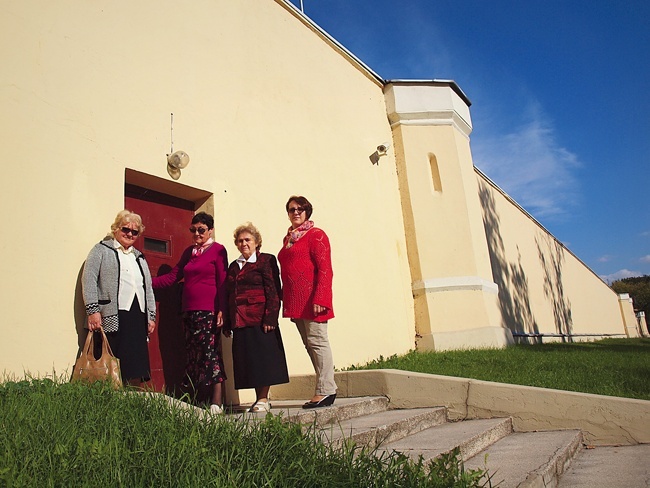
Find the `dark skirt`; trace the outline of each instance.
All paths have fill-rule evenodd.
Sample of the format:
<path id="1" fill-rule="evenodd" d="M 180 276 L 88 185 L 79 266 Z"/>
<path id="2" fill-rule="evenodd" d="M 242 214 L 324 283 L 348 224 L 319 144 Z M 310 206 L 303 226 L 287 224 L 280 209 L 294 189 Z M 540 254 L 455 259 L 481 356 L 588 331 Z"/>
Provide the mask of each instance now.
<path id="1" fill-rule="evenodd" d="M 223 361 L 220 351 L 220 330 L 217 329 L 214 312 L 208 311 L 188 311 L 183 314 L 183 322 L 185 331 L 187 359 L 186 368 L 186 377 L 183 383 L 184 388 L 197 390 L 223 382 L 226 378 Z"/>
<path id="2" fill-rule="evenodd" d="M 140 311 L 138 298 L 135 296 L 130 311 L 118 310 L 119 329 L 115 332 L 106 333 L 113 354 L 120 359 L 121 374 L 123 382 L 135 379 L 147 382 L 150 378 L 150 368 L 148 348 L 148 326 L 146 314 Z"/>
<path id="3" fill-rule="evenodd" d="M 261 326 L 252 327 L 234 328 L 233 333 L 233 340 L 232 349 L 235 386 L 236 390 L 267 386 L 289 382 L 288 372 L 284 348 L 279 327 L 275 328 L 272 332 L 264 333 Z"/>

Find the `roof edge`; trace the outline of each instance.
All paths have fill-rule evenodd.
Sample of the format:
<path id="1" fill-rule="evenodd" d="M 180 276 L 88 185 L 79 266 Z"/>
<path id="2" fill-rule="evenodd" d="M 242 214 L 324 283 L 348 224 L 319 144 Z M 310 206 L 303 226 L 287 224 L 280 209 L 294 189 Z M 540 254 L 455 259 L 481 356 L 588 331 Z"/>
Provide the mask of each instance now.
<path id="1" fill-rule="evenodd" d="M 384 84 L 403 85 L 410 85 L 425 84 L 441 86 L 448 86 L 466 103 L 468 107 L 471 106 L 472 102 L 454 80 L 444 79 L 392 79 L 388 80 L 384 80 Z"/>
<path id="2" fill-rule="evenodd" d="M 293 4 L 288 0 L 274 0 L 291 13 L 295 17 L 315 32 L 322 38 L 331 44 L 363 72 L 371 79 L 381 86 L 385 85 L 386 81 L 349 50 Z"/>

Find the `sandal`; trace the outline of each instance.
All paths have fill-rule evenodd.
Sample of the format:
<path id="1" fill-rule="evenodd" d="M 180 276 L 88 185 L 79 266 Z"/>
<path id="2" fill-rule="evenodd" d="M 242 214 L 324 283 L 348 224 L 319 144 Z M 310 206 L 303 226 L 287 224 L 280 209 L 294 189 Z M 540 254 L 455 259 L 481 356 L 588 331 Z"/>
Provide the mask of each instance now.
<path id="1" fill-rule="evenodd" d="M 270 412 L 271 406 L 270 402 L 267 400 L 265 401 L 256 401 L 248 410 L 248 412 L 253 413 L 266 412 Z"/>

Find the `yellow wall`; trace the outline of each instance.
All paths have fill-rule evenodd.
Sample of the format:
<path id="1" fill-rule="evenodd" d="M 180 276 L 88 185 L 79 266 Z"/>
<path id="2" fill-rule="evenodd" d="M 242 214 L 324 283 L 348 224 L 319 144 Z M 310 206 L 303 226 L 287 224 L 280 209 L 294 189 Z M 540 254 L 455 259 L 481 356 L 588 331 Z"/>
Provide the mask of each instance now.
<path id="1" fill-rule="evenodd" d="M 168 181 L 165 155 L 170 151 L 170 113 L 174 113 L 174 150 L 184 149 L 192 159 L 178 183 L 213 194 L 217 240 L 225 244 L 232 260 L 238 255 L 231 239 L 232 229 L 248 219 L 256 223 L 264 237 L 263 251 L 277 253 L 289 223 L 283 205 L 290 194 L 304 194 L 314 203 L 314 222 L 329 233 L 333 250 L 335 319 L 331 322 L 330 335 L 337 368 L 413 348 L 413 304 L 393 152 L 374 165 L 369 158 L 379 144 L 392 139 L 381 84 L 298 18 L 283 2 L 194 0 L 92 1 L 0 0 L 0 56 L 5 67 L 0 74 L 0 130 L 7 150 L 0 196 L 4 211 L 3 276 L 0 293 L 0 370 L 10 374 L 63 372 L 72 365 L 77 348 L 75 315 L 82 317 L 75 292 L 82 264 L 91 246 L 105 234 L 117 211 L 122 208 L 126 167 Z M 291 322 L 281 322 L 291 374 L 308 373 L 312 368 Z"/>
<path id="2" fill-rule="evenodd" d="M 499 287 L 499 299 L 503 325 L 515 332 L 528 333 L 625 334 L 616 293 L 583 263 L 500 190 L 485 176 L 477 172 L 480 199 L 482 203 L 484 220 L 491 256 L 494 279 Z"/>

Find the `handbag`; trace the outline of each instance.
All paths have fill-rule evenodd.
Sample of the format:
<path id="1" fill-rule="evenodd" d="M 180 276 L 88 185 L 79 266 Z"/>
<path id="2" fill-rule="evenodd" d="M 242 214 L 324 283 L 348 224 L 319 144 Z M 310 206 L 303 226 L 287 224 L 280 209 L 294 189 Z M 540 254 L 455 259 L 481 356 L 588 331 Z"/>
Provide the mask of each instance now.
<path id="1" fill-rule="evenodd" d="M 95 333 L 89 331 L 84 347 L 74 366 L 72 375 L 71 382 L 81 381 L 91 383 L 97 381 L 108 381 L 116 389 L 122 387 L 122 383 L 119 358 L 114 356 L 109 344 L 104 330 L 100 328 L 100 332 L 102 337 L 102 353 L 100 359 L 95 359 L 94 352 L 94 347 Z"/>

